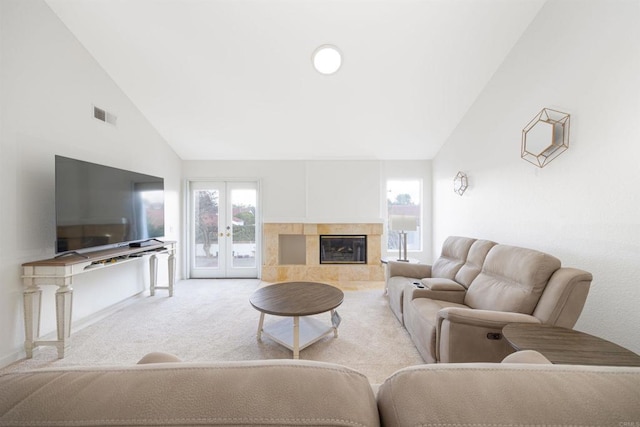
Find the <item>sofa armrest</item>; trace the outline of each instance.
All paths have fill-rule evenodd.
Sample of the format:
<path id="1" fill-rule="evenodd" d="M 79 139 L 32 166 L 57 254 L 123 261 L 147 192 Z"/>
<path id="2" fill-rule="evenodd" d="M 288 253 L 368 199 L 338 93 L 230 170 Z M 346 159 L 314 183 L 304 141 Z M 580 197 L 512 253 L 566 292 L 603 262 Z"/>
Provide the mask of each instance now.
<path id="1" fill-rule="evenodd" d="M 466 288 L 453 280 L 444 278 L 423 278 L 420 282 L 428 289 L 435 291 L 442 291 L 465 292 Z"/>
<path id="2" fill-rule="evenodd" d="M 482 327 L 500 329 L 510 323 L 531 323 L 540 324 L 540 320 L 533 316 L 525 314 L 519 313 L 497 311 L 455 307 L 448 307 L 438 311 L 438 323 L 447 320 L 454 323 L 458 323 Z"/>
<path id="3" fill-rule="evenodd" d="M 582 270 L 574 268 L 563 267 L 559 269 L 552 275 L 543 292 L 533 313 L 533 315 L 540 319 L 542 323 L 568 328 L 573 328 L 578 319 L 586 301 L 590 286 L 593 279 L 592 274 Z"/>
<path id="4" fill-rule="evenodd" d="M 139 364 L 164 363 L 168 363 L 183 362 L 178 357 L 172 354 L 161 352 L 153 352 L 147 354 L 136 363 Z"/>
<path id="5" fill-rule="evenodd" d="M 388 266 L 388 277 L 399 276 L 421 279 L 422 278 L 431 277 L 431 265 L 410 263 L 406 262 L 393 261 L 389 261 L 387 266 Z"/>
<path id="6" fill-rule="evenodd" d="M 415 285 L 412 289 L 407 285 L 405 289 L 405 299 L 404 303 L 406 304 L 416 298 L 429 298 L 429 299 L 445 301 L 462 304 L 464 300 L 466 291 L 455 290 L 457 291 L 445 290 L 436 290 L 425 288 L 416 288 Z"/>
<path id="7" fill-rule="evenodd" d="M 533 350 L 521 350 L 513 353 L 504 358 L 501 363 L 536 364 L 553 364 L 545 356 L 538 352 Z"/>

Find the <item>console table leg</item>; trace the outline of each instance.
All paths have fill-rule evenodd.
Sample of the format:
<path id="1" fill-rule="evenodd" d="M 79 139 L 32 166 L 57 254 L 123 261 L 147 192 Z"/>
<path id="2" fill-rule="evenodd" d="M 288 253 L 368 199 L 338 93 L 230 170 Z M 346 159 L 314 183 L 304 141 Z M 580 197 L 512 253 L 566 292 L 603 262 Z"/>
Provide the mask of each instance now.
<path id="1" fill-rule="evenodd" d="M 157 282 L 157 263 L 158 265 L 157 257 L 154 253 L 153 255 L 151 255 L 149 259 L 150 275 L 150 296 L 154 296 L 155 294 L 155 289 Z"/>
<path id="2" fill-rule="evenodd" d="M 293 359 L 299 359 L 299 316 L 294 316 L 293 319 Z"/>
<path id="3" fill-rule="evenodd" d="M 176 266 L 176 262 L 175 255 L 174 251 L 171 251 L 168 258 L 168 285 L 169 297 L 173 297 L 173 290 L 175 282 Z"/>
<path id="4" fill-rule="evenodd" d="M 72 308 L 73 289 L 67 285 L 63 286 L 60 286 L 56 292 L 56 309 L 57 331 L 57 342 L 58 358 L 64 358 L 64 354 L 68 343 L 67 339 L 70 337 L 71 330 Z"/>
<path id="5" fill-rule="evenodd" d="M 41 310 L 42 290 L 36 286 L 25 288 L 23 294 L 25 329 L 25 341 L 24 345 L 27 358 L 32 358 L 35 345 L 35 341 L 40 335 L 39 331 Z"/>

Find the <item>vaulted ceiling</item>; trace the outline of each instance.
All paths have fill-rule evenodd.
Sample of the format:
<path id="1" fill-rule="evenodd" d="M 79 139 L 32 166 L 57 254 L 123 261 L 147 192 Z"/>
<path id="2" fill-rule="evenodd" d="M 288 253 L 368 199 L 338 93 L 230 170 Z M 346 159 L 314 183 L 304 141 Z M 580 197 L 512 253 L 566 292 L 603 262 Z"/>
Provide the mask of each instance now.
<path id="1" fill-rule="evenodd" d="M 182 159 L 432 159 L 543 5 L 544 0 L 86 0 L 46 0 L 51 8 Z M 312 66 L 312 53 L 322 44 L 336 45 L 344 55 L 340 71 L 332 75 L 319 74 Z"/>

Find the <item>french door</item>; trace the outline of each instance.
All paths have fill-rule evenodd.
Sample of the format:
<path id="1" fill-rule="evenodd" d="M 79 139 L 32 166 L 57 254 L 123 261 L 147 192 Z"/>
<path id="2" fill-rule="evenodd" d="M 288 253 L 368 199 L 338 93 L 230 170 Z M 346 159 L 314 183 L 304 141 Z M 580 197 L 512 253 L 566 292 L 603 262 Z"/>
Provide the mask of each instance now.
<path id="1" fill-rule="evenodd" d="M 189 278 L 257 278 L 260 259 L 260 239 L 258 203 L 258 182 L 223 181 L 199 182 L 189 182 Z"/>

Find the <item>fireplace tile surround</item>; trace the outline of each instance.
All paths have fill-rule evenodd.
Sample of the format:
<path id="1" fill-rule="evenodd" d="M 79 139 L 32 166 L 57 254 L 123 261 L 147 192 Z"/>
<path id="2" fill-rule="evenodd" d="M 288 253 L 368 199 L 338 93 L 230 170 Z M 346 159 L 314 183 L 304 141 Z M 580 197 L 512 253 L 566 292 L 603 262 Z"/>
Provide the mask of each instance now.
<path id="1" fill-rule="evenodd" d="M 381 247 L 383 227 L 382 223 L 264 223 L 263 228 L 263 236 L 264 252 L 262 270 L 262 280 L 269 282 L 298 281 L 317 281 L 329 283 L 340 284 L 347 282 L 384 281 L 384 270 L 381 263 Z M 367 235 L 367 264 L 320 264 L 320 235 Z M 295 250 L 305 250 L 305 256 L 297 256 L 302 262 L 288 263 L 286 259 L 282 259 L 282 253 L 288 249 L 279 246 L 297 241 Z M 282 236 L 290 237 L 299 236 L 292 239 L 288 238 L 283 239 Z"/>

